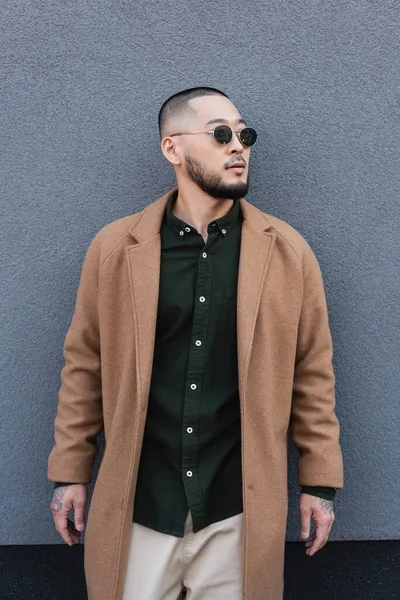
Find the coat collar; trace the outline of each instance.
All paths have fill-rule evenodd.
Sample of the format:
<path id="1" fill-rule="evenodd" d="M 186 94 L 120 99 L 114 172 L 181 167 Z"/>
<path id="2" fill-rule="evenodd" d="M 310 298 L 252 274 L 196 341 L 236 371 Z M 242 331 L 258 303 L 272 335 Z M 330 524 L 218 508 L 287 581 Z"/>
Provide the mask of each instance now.
<path id="1" fill-rule="evenodd" d="M 172 195 L 177 196 L 178 188 L 174 188 L 158 199 L 146 206 L 140 214 L 140 218 L 133 223 L 129 230 L 130 233 L 137 243 L 141 243 L 158 235 L 160 232 L 162 221 L 168 202 Z M 266 214 L 261 212 L 257 207 L 251 204 L 243 198 L 239 200 L 242 213 L 244 224 L 259 232 L 267 231 L 272 226 Z"/>

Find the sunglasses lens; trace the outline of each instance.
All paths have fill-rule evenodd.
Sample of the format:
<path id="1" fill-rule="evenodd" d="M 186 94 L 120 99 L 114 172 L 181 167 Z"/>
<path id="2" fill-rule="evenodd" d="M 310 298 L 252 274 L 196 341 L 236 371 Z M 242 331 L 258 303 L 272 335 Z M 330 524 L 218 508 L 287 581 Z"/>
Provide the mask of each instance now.
<path id="1" fill-rule="evenodd" d="M 253 128 L 247 127 L 241 131 L 241 141 L 243 144 L 247 146 L 251 146 L 255 143 L 257 139 L 257 134 L 256 132 Z"/>
<path id="2" fill-rule="evenodd" d="M 221 125 L 214 128 L 214 136 L 217 142 L 221 144 L 226 144 L 230 142 L 232 138 L 232 131 L 229 126 L 225 125 Z"/>

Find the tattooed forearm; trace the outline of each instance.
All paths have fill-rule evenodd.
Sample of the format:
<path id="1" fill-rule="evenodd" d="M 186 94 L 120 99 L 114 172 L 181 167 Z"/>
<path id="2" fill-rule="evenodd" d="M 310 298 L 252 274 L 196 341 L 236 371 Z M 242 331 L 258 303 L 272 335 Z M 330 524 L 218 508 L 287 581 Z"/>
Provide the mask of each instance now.
<path id="1" fill-rule="evenodd" d="M 52 510 L 54 510 L 57 512 L 61 510 L 62 508 L 62 500 L 68 486 L 61 486 L 57 488 L 56 488 L 54 492 L 52 503 Z"/>
<path id="2" fill-rule="evenodd" d="M 319 501 L 321 506 L 326 513 L 333 513 L 333 501 L 324 499 L 323 498 L 319 498 Z"/>

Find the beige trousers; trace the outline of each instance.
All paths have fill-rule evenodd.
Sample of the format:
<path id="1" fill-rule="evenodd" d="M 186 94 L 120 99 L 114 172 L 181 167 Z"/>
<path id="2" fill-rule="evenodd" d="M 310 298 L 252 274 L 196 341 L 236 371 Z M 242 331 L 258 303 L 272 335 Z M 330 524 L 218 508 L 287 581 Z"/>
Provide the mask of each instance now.
<path id="1" fill-rule="evenodd" d="M 158 532 L 133 522 L 131 541 L 122 600 L 176 600 L 183 598 L 190 600 L 242 600 L 242 531 L 243 513 L 212 524 L 193 534 L 190 510 L 185 523 L 184 538 Z"/>

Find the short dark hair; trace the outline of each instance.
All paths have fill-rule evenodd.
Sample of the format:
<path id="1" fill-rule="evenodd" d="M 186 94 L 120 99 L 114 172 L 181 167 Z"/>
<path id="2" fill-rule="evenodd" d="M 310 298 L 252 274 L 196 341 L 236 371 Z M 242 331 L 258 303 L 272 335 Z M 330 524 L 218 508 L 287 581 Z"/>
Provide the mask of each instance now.
<path id="1" fill-rule="evenodd" d="M 158 124 L 160 137 L 162 140 L 167 121 L 178 114 L 182 114 L 190 110 L 188 103 L 191 99 L 198 97 L 212 95 L 221 95 L 229 99 L 229 97 L 223 92 L 215 88 L 209 87 L 194 87 L 179 92 L 169 97 L 162 105 L 158 115 Z"/>

